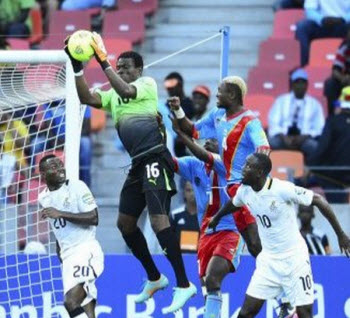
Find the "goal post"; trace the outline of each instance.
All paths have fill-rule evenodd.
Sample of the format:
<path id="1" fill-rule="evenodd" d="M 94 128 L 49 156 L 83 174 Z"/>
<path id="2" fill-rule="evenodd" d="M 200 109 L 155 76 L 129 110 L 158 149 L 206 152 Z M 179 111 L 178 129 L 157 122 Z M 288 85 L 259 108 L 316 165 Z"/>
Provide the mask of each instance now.
<path id="1" fill-rule="evenodd" d="M 79 175 L 79 150 L 79 138 L 70 138 L 74 136 L 80 135 L 82 120 L 81 115 L 80 102 L 76 90 L 73 68 L 67 55 L 63 50 L 13 51 L 10 50 L 0 51 L 0 68 L 7 64 L 42 64 L 46 65 L 55 64 L 61 64 L 65 65 L 65 81 L 66 117 L 66 134 L 69 138 L 66 139 L 65 152 L 67 175 L 69 178 L 76 179 Z M 45 82 L 48 78 L 41 78 L 36 87 L 37 90 L 49 90 L 53 85 L 58 83 L 59 79 L 49 82 Z M 40 95 L 36 93 L 34 102 L 43 102 L 50 101 L 50 92 Z M 19 95 L 12 106 L 7 108 L 19 108 L 27 106 L 20 104 L 21 99 Z M 0 107 L 0 111 L 6 110 L 2 101 Z M 3 89 L 0 94 L 0 98 L 3 98 Z M 62 87 L 60 87 L 60 93 L 62 93 Z M 31 101 L 25 100 L 28 104 Z M 34 96 L 30 94 L 28 96 Z"/>
<path id="2" fill-rule="evenodd" d="M 64 159 L 68 179 L 79 179 L 79 154 L 81 129 L 86 106 L 80 104 L 76 89 L 74 74 L 70 61 L 64 51 L 0 51 L 0 314 L 0 318 L 47 317 L 52 305 L 57 306 L 62 305 L 62 288 L 60 266 L 55 254 L 55 239 L 51 231 L 47 220 L 41 220 L 39 213 L 40 208 L 37 201 L 38 195 L 43 188 L 38 175 L 38 163 L 43 156 L 49 153 L 55 153 Z M 66 317 L 65 309 L 57 307 L 57 311 L 51 317 Z"/>

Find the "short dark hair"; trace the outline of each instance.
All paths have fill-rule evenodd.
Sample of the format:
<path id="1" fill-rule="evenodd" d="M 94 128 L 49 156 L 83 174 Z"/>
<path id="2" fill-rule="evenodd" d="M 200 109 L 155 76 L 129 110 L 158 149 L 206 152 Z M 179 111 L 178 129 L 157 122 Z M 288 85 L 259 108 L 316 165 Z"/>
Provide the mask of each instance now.
<path id="1" fill-rule="evenodd" d="M 117 60 L 121 59 L 122 58 L 131 58 L 134 62 L 135 67 L 143 69 L 144 65 L 142 56 L 138 53 L 134 51 L 126 51 L 122 53 L 121 53 L 118 58 Z"/>
<path id="2" fill-rule="evenodd" d="M 39 170 L 42 171 L 46 162 L 50 159 L 55 158 L 57 157 L 53 154 L 47 154 L 49 155 L 44 155 L 46 156 L 42 157 L 39 163 Z"/>
<path id="3" fill-rule="evenodd" d="M 165 78 L 165 80 L 173 79 L 177 79 L 179 82 L 183 83 L 183 78 L 180 73 L 176 72 L 172 72 L 168 74 Z"/>
<path id="4" fill-rule="evenodd" d="M 271 172 L 272 168 L 272 163 L 270 158 L 266 154 L 260 153 L 255 153 L 253 154 L 256 159 L 258 159 L 258 164 L 260 169 L 262 169 L 264 175 L 266 176 Z"/>

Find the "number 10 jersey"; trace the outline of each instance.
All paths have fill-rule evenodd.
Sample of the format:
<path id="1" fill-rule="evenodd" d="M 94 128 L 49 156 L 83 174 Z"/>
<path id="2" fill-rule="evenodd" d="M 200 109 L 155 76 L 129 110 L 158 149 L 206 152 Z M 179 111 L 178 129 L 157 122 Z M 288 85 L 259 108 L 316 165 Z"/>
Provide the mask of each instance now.
<path id="1" fill-rule="evenodd" d="M 263 188 L 257 192 L 253 190 L 250 186 L 242 184 L 238 189 L 236 194 L 232 201 L 235 206 L 240 207 L 246 205 L 247 207 L 255 217 L 257 222 L 259 235 L 262 243 L 263 251 L 265 253 L 283 258 L 291 253 L 299 253 L 303 250 L 307 251 L 306 243 L 300 233 L 297 221 L 297 210 L 299 204 L 308 206 L 311 205 L 313 198 L 313 192 L 309 190 L 296 186 L 292 183 L 274 178 L 272 179 L 268 178 Z"/>

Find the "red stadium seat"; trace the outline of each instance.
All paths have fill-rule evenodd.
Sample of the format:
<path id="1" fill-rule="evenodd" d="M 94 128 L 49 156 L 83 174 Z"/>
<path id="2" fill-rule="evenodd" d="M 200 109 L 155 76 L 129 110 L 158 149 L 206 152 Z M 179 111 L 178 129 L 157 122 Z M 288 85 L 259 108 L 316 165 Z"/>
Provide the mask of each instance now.
<path id="1" fill-rule="evenodd" d="M 283 69 L 289 70 L 298 67 L 300 63 L 300 46 L 299 42 L 293 39 L 269 39 L 261 43 L 259 53 L 259 66 Z"/>
<path id="2" fill-rule="evenodd" d="M 102 70 L 103 69 L 99 69 L 87 67 L 84 71 L 84 75 L 90 88 L 93 88 L 100 87 L 102 84 L 107 83 L 109 84 L 105 86 L 103 86 L 103 89 L 108 89 L 110 86 L 108 79 Z"/>
<path id="3" fill-rule="evenodd" d="M 275 99 L 273 96 L 258 94 L 254 95 L 248 95 L 245 97 L 244 104 L 247 108 L 255 112 L 255 113 L 259 118 L 262 124 L 265 129 L 268 127 L 268 114 L 271 107 Z"/>
<path id="4" fill-rule="evenodd" d="M 323 92 L 324 84 L 325 80 L 331 75 L 331 68 L 325 67 L 307 67 L 306 69 L 309 78 L 308 93 L 309 94 L 315 97 L 322 96 L 323 96 Z"/>
<path id="5" fill-rule="evenodd" d="M 41 42 L 43 38 L 43 23 L 42 19 L 41 10 L 39 9 L 33 9 L 30 11 L 30 15 L 32 23 L 32 30 L 31 35 L 29 39 L 29 43 L 32 44 L 36 44 Z"/>
<path id="6" fill-rule="evenodd" d="M 116 65 L 116 61 L 118 57 L 122 52 L 132 50 L 132 45 L 130 41 L 125 39 L 116 39 L 108 38 L 104 40 L 104 41 L 106 49 L 107 49 L 108 55 L 109 60 L 113 67 Z M 92 58 L 89 63 L 89 68 L 100 68 L 100 66 L 98 62 L 97 62 L 95 58 Z"/>
<path id="7" fill-rule="evenodd" d="M 143 14 L 148 15 L 152 14 L 157 10 L 158 6 L 158 0 L 118 0 L 118 8 L 121 10 L 129 9 L 136 10 L 143 13 Z"/>
<path id="8" fill-rule="evenodd" d="M 106 13 L 103 25 L 103 35 L 104 39 L 111 38 L 127 39 L 133 43 L 139 43 L 143 41 L 145 36 L 145 27 L 144 16 L 141 11 L 131 10 L 122 10 L 118 11 L 110 11 Z"/>
<path id="9" fill-rule="evenodd" d="M 296 24 L 296 23 L 304 18 L 304 10 L 300 9 L 293 9 L 289 10 L 280 10 L 276 12 L 274 20 L 274 24 L 272 38 L 295 38 Z"/>
<path id="10" fill-rule="evenodd" d="M 289 91 L 289 73 L 285 70 L 274 69 L 261 67 L 255 67 L 249 72 L 248 81 L 248 90 L 249 94 L 257 94 L 270 95 L 275 97 L 281 94 Z"/>
<path id="11" fill-rule="evenodd" d="M 272 166 L 271 177 L 278 178 L 284 180 L 289 180 L 291 176 L 294 177 L 299 177 L 303 176 L 304 172 L 304 160 L 303 153 L 299 151 L 281 150 L 272 150 L 270 156 L 272 162 Z"/>
<path id="12" fill-rule="evenodd" d="M 7 41 L 9 44 L 11 49 L 14 50 L 29 50 L 29 44 L 28 40 L 22 39 L 8 38 Z"/>
<path id="13" fill-rule="evenodd" d="M 343 39 L 326 38 L 328 39 L 319 39 L 311 41 L 310 55 L 309 66 L 316 67 L 331 67 L 335 58 L 337 50 L 341 43 Z"/>
<path id="14" fill-rule="evenodd" d="M 103 83 L 108 83 L 108 85 L 102 87 L 103 90 L 106 90 L 110 88 L 110 85 L 107 78 L 101 69 L 91 68 L 89 64 L 89 67 L 85 69 L 84 74 L 86 79 L 88 83 L 90 88 L 100 87 Z M 106 125 L 106 112 L 102 110 L 91 108 L 91 131 L 96 133 L 104 129 Z"/>
<path id="15" fill-rule="evenodd" d="M 76 31 L 81 29 L 90 30 L 90 16 L 89 12 L 85 11 L 54 11 L 50 19 L 49 29 L 50 33 L 47 41 L 51 42 L 50 45 L 51 45 L 50 49 L 62 49 L 63 43 L 66 37 Z"/>

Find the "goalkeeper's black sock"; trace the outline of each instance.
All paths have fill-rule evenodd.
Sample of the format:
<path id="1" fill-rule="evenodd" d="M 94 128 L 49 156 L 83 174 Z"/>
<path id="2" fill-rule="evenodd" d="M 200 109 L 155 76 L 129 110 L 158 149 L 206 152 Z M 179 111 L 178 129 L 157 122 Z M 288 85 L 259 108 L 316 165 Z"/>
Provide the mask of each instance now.
<path id="1" fill-rule="evenodd" d="M 131 234 L 123 235 L 123 237 L 127 245 L 133 254 L 142 264 L 147 273 L 148 279 L 151 281 L 157 281 L 160 277 L 160 273 L 157 268 L 153 260 L 147 245 L 146 239 L 140 229 L 137 226 L 137 230 Z"/>
<path id="2" fill-rule="evenodd" d="M 79 307 L 73 310 L 68 312 L 69 313 L 69 317 L 72 318 L 88 318 L 88 317 L 85 312 L 83 308 L 81 307 Z"/>
<path id="3" fill-rule="evenodd" d="M 175 273 L 177 282 L 177 286 L 184 288 L 189 287 L 189 282 L 186 274 L 181 252 L 180 248 L 179 243 L 175 234 L 171 227 L 167 227 L 169 228 L 164 229 L 156 234 L 159 242 L 162 248 L 165 255 L 170 262 Z"/>

